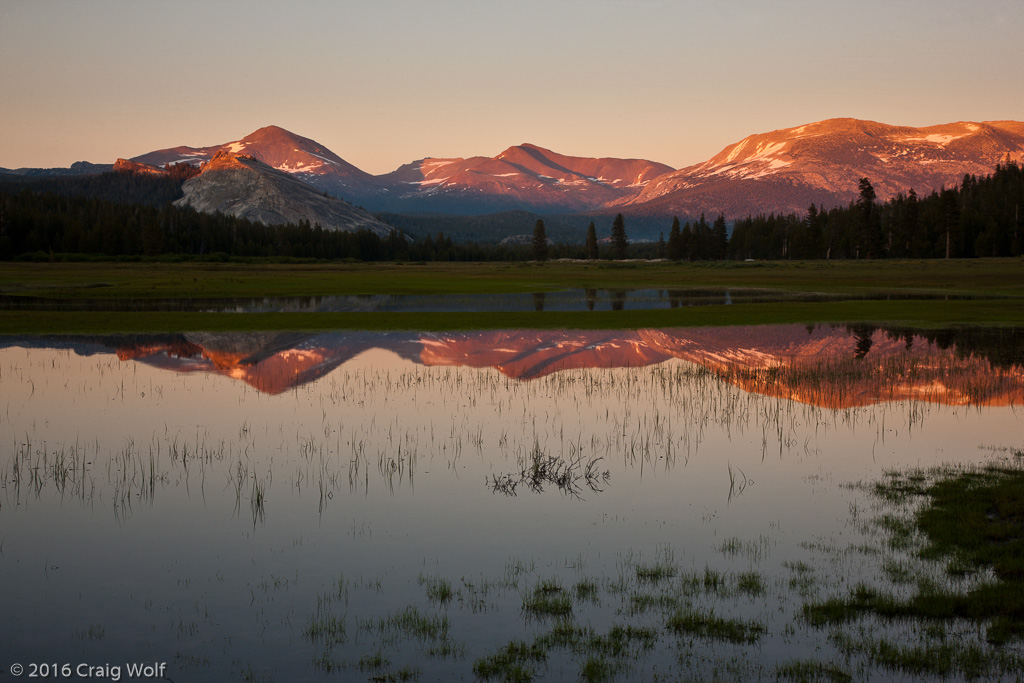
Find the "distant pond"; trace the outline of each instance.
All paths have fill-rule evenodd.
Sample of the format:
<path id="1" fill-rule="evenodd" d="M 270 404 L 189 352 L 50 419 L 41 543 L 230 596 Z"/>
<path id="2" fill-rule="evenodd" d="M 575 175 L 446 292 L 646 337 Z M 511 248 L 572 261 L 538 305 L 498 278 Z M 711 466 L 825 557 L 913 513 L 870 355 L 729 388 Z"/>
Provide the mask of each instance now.
<path id="1" fill-rule="evenodd" d="M 913 511 L 887 508 L 870 490 L 887 471 L 948 465 L 964 468 L 995 462 L 1014 468 L 1024 461 L 1024 335 L 1020 330 L 976 327 L 947 330 L 818 325 L 594 331 L 510 330 L 447 333 L 357 332 L 0 337 L 0 575 L 6 619 L 0 620 L 3 663 L 118 666 L 125 681 L 128 663 L 166 664 L 162 674 L 173 681 L 484 680 L 889 680 L 915 677 L 878 654 L 881 642 L 952 651 L 949 671 L 923 678 L 963 679 L 957 653 L 979 655 L 980 678 L 1002 679 L 1024 662 L 1021 645 L 992 646 L 974 622 L 864 619 L 826 628 L 808 622 L 804 606 L 868 585 L 899 594 L 910 583 L 944 576 L 942 564 L 922 559 L 881 532 Z M 469 297 L 461 310 L 532 309 L 531 294 L 508 298 Z M 372 310 L 432 310 L 429 297 L 368 298 Z M 586 310 L 589 295 L 582 291 L 545 294 L 545 310 Z M 672 306 L 670 293 L 639 289 L 622 304 Z M 757 293 L 708 292 L 678 299 L 722 304 Z M 327 297 L 301 306 L 356 306 L 355 297 Z M 616 294 L 602 290 L 593 306 L 613 307 Z"/>

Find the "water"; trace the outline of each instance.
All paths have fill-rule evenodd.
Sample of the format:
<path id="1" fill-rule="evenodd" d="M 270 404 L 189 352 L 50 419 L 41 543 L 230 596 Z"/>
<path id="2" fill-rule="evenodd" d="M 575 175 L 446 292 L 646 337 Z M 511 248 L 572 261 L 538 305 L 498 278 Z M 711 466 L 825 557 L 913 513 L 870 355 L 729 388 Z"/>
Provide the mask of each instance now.
<path id="1" fill-rule="evenodd" d="M 369 679 L 419 671 L 419 680 L 473 679 L 473 665 L 515 639 L 531 641 L 551 632 L 560 621 L 524 607 L 545 585 L 559 585 L 572 597 L 570 624 L 607 636 L 615 624 L 651 629 L 655 642 L 618 674 L 623 679 L 693 676 L 776 680 L 776 666 L 795 660 L 844 660 L 835 641 L 799 618 L 804 600 L 842 593 L 859 581 L 883 581 L 878 540 L 862 524 L 877 503 L 851 483 L 876 481 L 886 469 L 1010 460 L 1023 445 L 1019 424 L 1024 385 L 1019 334 L 1011 330 L 914 331 L 851 327 L 782 326 L 601 332 L 507 331 L 476 333 L 201 334 L 0 339 L 0 592 L 8 619 L 0 623 L 2 664 L 50 662 L 93 665 L 164 662 L 175 681 Z M 756 645 L 670 632 L 662 612 L 641 605 L 688 577 L 719 577 L 724 587 L 689 590 L 686 608 L 761 625 Z M 577 679 L 588 655 L 556 646 L 533 670 L 548 680 Z M 842 666 L 857 679 L 886 680 L 900 676 L 855 655 Z M 913 625 L 885 624 L 877 629 L 903 639 L 924 638 Z M 978 640 L 977 628 L 965 623 L 949 627 L 964 640 Z M 648 578 L 658 566 L 673 568 L 667 584 Z M 758 578 L 763 590 L 742 589 L 741 576 Z"/>
<path id="2" fill-rule="evenodd" d="M 482 312 L 648 310 L 700 306 L 714 306 L 747 303 L 814 302 L 829 301 L 905 299 L 916 300 L 952 299 L 970 299 L 968 295 L 912 293 L 829 294 L 741 288 L 726 289 L 704 288 L 676 289 L 579 289 L 551 292 L 479 294 L 368 295 L 308 296 L 298 297 L 135 299 L 91 297 L 70 299 L 0 295 L 0 310 L 113 311 L 184 311 L 242 313 L 297 312 Z"/>

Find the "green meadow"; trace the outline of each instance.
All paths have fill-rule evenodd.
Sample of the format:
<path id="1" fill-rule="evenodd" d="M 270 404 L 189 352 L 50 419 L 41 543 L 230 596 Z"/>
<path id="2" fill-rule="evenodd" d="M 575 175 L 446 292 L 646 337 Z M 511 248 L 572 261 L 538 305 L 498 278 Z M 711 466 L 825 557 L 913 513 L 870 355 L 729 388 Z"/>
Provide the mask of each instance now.
<path id="1" fill-rule="evenodd" d="M 787 294 L 819 294 L 860 297 L 854 300 L 817 302 L 797 301 L 672 309 L 580 312 L 469 312 L 266 313 L 128 312 L 34 310 L 31 304 L 18 310 L 0 310 L 0 333 L 79 333 L 202 330 L 442 329 L 531 328 L 632 328 L 783 323 L 872 322 L 928 326 L 967 324 L 1024 325 L 1024 262 L 1020 259 L 978 259 L 968 260 L 724 262 L 710 263 L 632 262 L 304 264 L 256 263 L 5 263 L 0 266 L 0 294 L 9 302 L 25 298 L 72 302 L 89 309 L 90 302 L 362 295 L 543 293 L 574 289 L 630 290 L 639 289 L 687 290 L 708 288 L 769 290 Z"/>

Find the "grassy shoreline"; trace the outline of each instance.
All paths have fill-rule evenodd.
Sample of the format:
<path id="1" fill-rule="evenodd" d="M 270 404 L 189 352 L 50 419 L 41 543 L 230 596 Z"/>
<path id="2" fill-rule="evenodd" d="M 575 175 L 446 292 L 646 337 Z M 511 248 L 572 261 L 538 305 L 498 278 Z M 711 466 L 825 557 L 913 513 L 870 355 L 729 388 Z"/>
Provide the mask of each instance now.
<path id="1" fill-rule="evenodd" d="M 986 259 L 982 260 L 711 263 L 621 262 L 358 264 L 290 265 L 131 263 L 0 263 L 0 292 L 3 296 L 74 300 L 186 299 L 391 294 L 516 293 L 588 288 L 617 289 L 757 288 L 793 292 L 851 295 L 970 296 L 971 300 L 863 300 L 828 302 L 786 302 L 640 311 L 447 313 L 278 313 L 236 314 L 181 312 L 0 311 L 0 334 L 206 331 L 359 329 L 372 330 L 440 330 L 506 328 L 556 328 L 609 329 L 786 323 L 859 322 L 892 323 L 929 327 L 963 324 L 1024 325 L 1024 262 L 1020 259 Z"/>
<path id="2" fill-rule="evenodd" d="M 1024 306 L 1002 300 L 972 300 L 968 301 L 859 301 L 816 303 L 744 304 L 661 310 L 574 312 L 480 312 L 283 313 L 109 312 L 0 311 L 0 334 L 86 334 L 203 331 L 212 332 L 243 331 L 323 331 L 327 330 L 408 331 L 444 331 L 496 329 L 624 329 L 818 323 L 887 323 L 926 328 L 973 325 L 1024 326 Z"/>

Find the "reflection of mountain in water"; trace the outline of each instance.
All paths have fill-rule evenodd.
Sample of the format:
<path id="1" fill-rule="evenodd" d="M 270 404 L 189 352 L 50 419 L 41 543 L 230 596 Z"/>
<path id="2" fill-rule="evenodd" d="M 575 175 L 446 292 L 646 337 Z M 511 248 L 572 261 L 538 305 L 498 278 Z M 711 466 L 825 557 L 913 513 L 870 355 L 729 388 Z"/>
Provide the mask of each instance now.
<path id="1" fill-rule="evenodd" d="M 3 345 L 68 347 L 87 355 L 113 348 L 122 360 L 130 359 L 177 372 L 212 372 L 241 380 L 266 393 L 278 394 L 323 376 L 363 351 L 380 347 L 421 365 L 494 368 L 513 379 L 527 380 L 571 369 L 641 367 L 677 359 L 697 364 L 745 390 L 831 408 L 841 408 L 909 398 L 949 404 L 1000 405 L 1024 401 L 1024 333 L 1014 329 L 971 328 L 962 330 L 924 331 L 905 329 L 884 330 L 868 326 L 786 326 L 610 331 L 521 330 L 454 333 L 231 333 L 38 340 L 9 340 Z"/>

